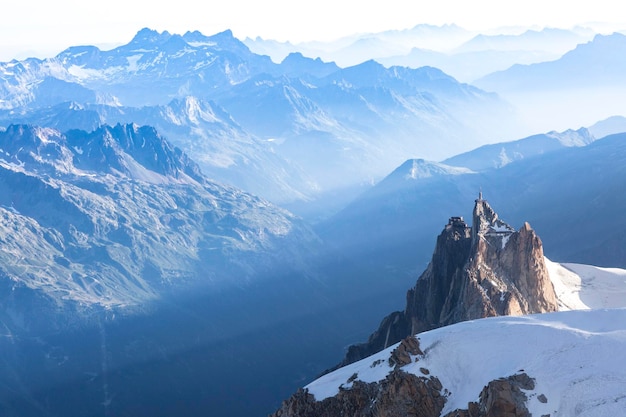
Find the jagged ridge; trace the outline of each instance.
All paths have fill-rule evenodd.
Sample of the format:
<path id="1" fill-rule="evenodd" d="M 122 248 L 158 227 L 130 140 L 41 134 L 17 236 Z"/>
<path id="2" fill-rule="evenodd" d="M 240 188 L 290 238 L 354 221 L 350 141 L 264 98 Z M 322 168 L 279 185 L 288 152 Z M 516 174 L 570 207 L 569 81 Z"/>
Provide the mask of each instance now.
<path id="1" fill-rule="evenodd" d="M 53 129 L 14 124 L 0 134 L 0 297 L 3 306 L 20 311 L 33 294 L 61 305 L 74 304 L 105 307 L 140 306 L 151 300 L 197 286 L 240 285 L 257 277 L 276 262 L 299 263 L 303 258 L 292 250 L 304 243 L 317 241 L 314 234 L 293 215 L 261 199 L 207 179 L 184 153 L 173 147 L 151 127 L 131 125 L 103 126 L 94 132 L 72 131 L 65 134 Z"/>

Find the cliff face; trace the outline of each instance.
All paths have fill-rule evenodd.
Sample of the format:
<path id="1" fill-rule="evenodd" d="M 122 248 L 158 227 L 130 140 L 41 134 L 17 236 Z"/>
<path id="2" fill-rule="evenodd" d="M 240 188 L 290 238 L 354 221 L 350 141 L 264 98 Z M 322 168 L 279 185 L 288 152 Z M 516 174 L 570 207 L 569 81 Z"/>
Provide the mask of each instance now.
<path id="1" fill-rule="evenodd" d="M 387 347 L 410 335 L 463 321 L 493 316 L 530 314 L 557 311 L 558 307 L 556 296 L 545 265 L 541 240 L 527 222 L 517 231 L 499 218 L 481 194 L 475 203 L 472 228 L 468 226 L 460 217 L 452 217 L 438 237 L 431 261 L 412 289 L 408 291 L 405 311 L 392 313 L 383 320 L 378 330 L 371 335 L 368 342 L 350 347 L 341 366 L 357 361 Z"/>
<path id="2" fill-rule="evenodd" d="M 392 351 L 387 364 L 394 369 L 380 382 L 367 383 L 359 380 L 357 372 L 346 381 L 347 386 L 342 385 L 337 395 L 318 401 L 305 389 L 300 389 L 291 397 L 282 404 L 281 408 L 269 417 L 329 417 L 342 416 L 379 417 L 409 416 L 414 417 L 432 417 L 439 416 L 446 402 L 445 396 L 446 392 L 437 378 L 429 375 L 429 371 L 424 369 L 420 376 L 405 372 L 400 368 L 413 362 L 417 362 L 425 354 L 421 351 L 419 340 L 414 337 L 407 337 Z"/>

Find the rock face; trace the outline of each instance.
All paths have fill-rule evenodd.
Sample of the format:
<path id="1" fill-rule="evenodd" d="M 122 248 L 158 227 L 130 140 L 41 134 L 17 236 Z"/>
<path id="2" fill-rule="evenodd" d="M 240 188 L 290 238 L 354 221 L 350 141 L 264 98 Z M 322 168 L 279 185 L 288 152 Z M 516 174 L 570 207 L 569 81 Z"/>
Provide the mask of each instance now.
<path id="1" fill-rule="evenodd" d="M 408 291 L 406 309 L 401 312 L 395 312 L 383 319 L 379 329 L 370 336 L 368 342 L 350 347 L 341 366 L 360 360 L 393 344 L 410 335 L 463 321 L 493 316 L 530 314 L 557 311 L 559 305 L 545 265 L 541 240 L 527 222 L 518 232 L 498 217 L 481 193 L 475 202 L 472 227 L 468 226 L 461 217 L 452 217 L 438 238 L 431 262 L 419 278 L 414 288 Z"/>
<path id="2" fill-rule="evenodd" d="M 521 390 L 531 390 L 535 388 L 535 384 L 534 380 L 524 373 L 502 378 L 489 382 L 483 389 L 480 394 L 478 402 L 469 402 L 467 410 L 456 410 L 446 414 L 444 417 L 530 417 L 531 415 L 526 407 L 527 395 Z"/>
<path id="3" fill-rule="evenodd" d="M 424 357 L 417 338 L 407 336 L 390 355 L 389 364 L 395 368 L 381 381 L 368 383 L 361 381 L 356 372 L 341 386 L 337 395 L 318 401 L 306 389 L 300 389 L 281 406 L 271 417 L 323 417 L 327 416 L 392 417 L 399 416 L 422 417 L 440 417 L 450 393 L 435 376 L 428 376 L 430 372 L 424 368 L 419 369 L 424 376 L 418 376 L 401 369 L 405 365 Z M 447 413 L 444 417 L 531 417 L 526 404 L 528 397 L 522 390 L 534 390 L 536 381 L 524 373 L 514 375 L 490 381 L 481 391 L 476 402 L 470 402 L 467 409 L 458 409 Z"/>
<path id="4" fill-rule="evenodd" d="M 418 339 L 414 337 L 409 336 L 400 343 L 397 348 L 392 351 L 391 356 L 389 360 L 389 365 L 393 366 L 397 369 L 412 362 L 412 356 L 423 355 L 423 352 L 420 347 Z"/>
<path id="5" fill-rule="evenodd" d="M 446 393 L 437 377 L 419 377 L 396 369 L 388 375 L 386 379 L 378 383 L 366 383 L 356 380 L 351 388 L 342 390 L 337 395 L 318 402 L 306 389 L 300 389 L 289 399 L 283 402 L 282 407 L 270 417 L 332 417 L 336 416 L 383 417 L 405 416 L 416 417 L 439 417 L 446 401 Z M 467 410 L 455 410 L 448 413 L 443 417 L 531 417 L 526 405 L 527 397 L 523 390 L 532 390 L 535 386 L 534 380 L 523 373 L 489 382 L 480 393 L 478 402 L 470 402 Z"/>
<path id="6" fill-rule="evenodd" d="M 445 404 L 445 396 L 441 393 L 442 387 L 438 379 L 434 377 L 420 377 L 398 370 L 394 370 L 381 383 L 366 383 L 355 380 L 351 388 L 343 390 L 336 396 L 317 402 L 313 396 L 303 389 L 298 390 L 290 399 L 284 401 L 280 409 L 274 413 L 271 417 L 333 417 L 337 416 L 380 417 L 406 416 L 415 417 L 432 417 L 439 416 Z"/>

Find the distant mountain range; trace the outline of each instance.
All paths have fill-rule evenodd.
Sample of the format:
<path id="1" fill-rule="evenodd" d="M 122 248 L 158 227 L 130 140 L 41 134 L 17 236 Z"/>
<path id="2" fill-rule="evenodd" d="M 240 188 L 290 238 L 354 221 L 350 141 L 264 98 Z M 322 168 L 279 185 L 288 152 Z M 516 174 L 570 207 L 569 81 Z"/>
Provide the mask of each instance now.
<path id="1" fill-rule="evenodd" d="M 151 126 L 178 146 L 193 154 L 204 174 L 221 182 L 237 185 L 241 188 L 252 191 L 278 201 L 289 199 L 306 199 L 313 189 L 311 185 L 314 181 L 301 170 L 278 155 L 267 145 L 238 125 L 224 109 L 213 102 L 200 100 L 189 96 L 182 99 L 175 99 L 166 105 L 146 106 L 139 108 L 115 106 L 100 104 L 80 104 L 76 102 L 65 102 L 48 107 L 27 110 L 17 114 L 13 111 L 0 112 L 0 118 L 7 123 L 20 123 L 52 127 L 61 131 L 76 129 L 91 131 L 104 124 L 130 123 Z"/>
<path id="2" fill-rule="evenodd" d="M 626 158 L 626 141 L 622 133 L 588 143 L 593 139 L 587 131 L 582 131 L 532 137 L 511 143 L 486 147 L 454 158 L 446 162 L 470 166 L 472 170 L 421 160 L 409 160 L 373 188 L 362 195 L 342 211 L 319 226 L 318 230 L 325 239 L 356 258 L 369 260 L 376 264 L 402 266 L 409 270 L 426 263 L 431 244 L 424 236 L 435 234 L 451 213 L 468 217 L 463 204 L 481 189 L 501 211 L 507 213 L 506 221 L 518 223 L 527 220 L 543 238 L 547 256 L 559 261 L 581 262 L 609 266 L 626 266 L 623 236 L 619 233 L 626 224 L 619 212 L 626 207 L 626 202 L 621 191 L 625 186 L 624 162 Z M 377 242 L 374 248 L 368 242 Z"/>
<path id="3" fill-rule="evenodd" d="M 507 92 L 512 91 L 578 89 L 598 87 L 623 86 L 626 82 L 624 71 L 626 64 L 624 53 L 626 49 L 626 35 L 616 33 L 609 35 L 597 35 L 591 41 L 579 45 L 574 49 L 555 60 L 527 65 L 518 64 L 504 71 L 494 73 L 477 80 L 474 84 L 491 91 Z"/>
<path id="4" fill-rule="evenodd" d="M 410 155 L 437 159 L 478 146 L 515 130 L 515 117 L 505 103 L 496 96 L 459 82 L 435 68 L 384 67 L 373 61 L 342 69 L 333 64 L 291 53 L 279 64 L 273 63 L 269 57 L 253 53 L 228 31 L 208 37 L 194 31 L 179 35 L 143 29 L 126 45 L 107 51 L 90 46 L 71 47 L 53 58 L 0 63 L 0 104 L 2 124 L 27 123 L 50 127 L 92 129 L 101 124 L 138 123 L 154 126 L 196 160 L 208 175 L 278 202 L 310 200 L 327 191 L 346 189 L 377 180 Z"/>
<path id="5" fill-rule="evenodd" d="M 622 54 L 623 32 L 612 33 L 579 27 L 569 29 L 545 28 L 541 29 L 503 28 L 492 33 L 476 33 L 453 25 L 436 26 L 418 25 L 412 29 L 355 35 L 330 42 L 318 42 L 291 44 L 259 39 L 246 39 L 245 43 L 254 51 L 272 56 L 275 62 L 279 62 L 290 53 L 297 51 L 306 56 L 337 62 L 340 66 L 357 65 L 372 58 L 386 66 L 404 66 L 414 68 L 426 66 L 436 67 L 459 80 L 499 94 L 514 105 L 526 130 L 517 132 L 517 137 L 556 128 L 562 130 L 593 124 L 597 121 L 623 112 L 620 102 L 624 87 Z M 513 139 L 509 136 L 500 139 Z"/>
<path id="6" fill-rule="evenodd" d="M 416 68 L 424 66 L 431 66 L 439 68 L 463 82 L 471 82 L 483 76 L 499 70 L 504 70 L 515 64 L 529 64 L 556 59 L 579 44 L 589 41 L 596 34 L 592 29 L 576 27 L 570 30 L 551 28 L 539 30 L 502 29 L 493 33 L 480 33 L 452 25 L 437 26 L 422 24 L 409 29 L 355 35 L 328 42 L 307 42 L 295 44 L 283 43 L 259 38 L 243 40 L 252 51 L 271 56 L 275 62 L 279 62 L 290 53 L 298 51 L 308 57 L 319 57 L 327 61 L 333 61 L 342 66 L 353 66 L 372 59 L 389 66 L 395 65 Z"/>
<path id="7" fill-rule="evenodd" d="M 602 137 L 623 132 L 626 132 L 626 117 L 620 116 L 612 116 L 608 118 L 600 121 L 596 123 L 588 128 L 591 133 L 596 137 Z"/>
<path id="8" fill-rule="evenodd" d="M 356 65 L 370 59 L 377 59 L 390 56 L 407 53 L 413 48 L 422 48 L 437 51 L 450 50 L 471 39 L 476 33 L 453 24 L 440 26 L 424 24 L 419 24 L 412 28 L 404 30 L 393 30 L 376 33 L 357 34 L 326 42 L 316 41 L 293 44 L 289 42 L 282 42 L 258 37 L 254 39 L 247 38 L 243 41 L 252 51 L 269 56 L 276 62 L 280 62 L 290 53 L 298 51 L 309 57 L 319 57 L 326 61 L 333 61 L 342 66 L 349 66 Z"/>
<path id="9" fill-rule="evenodd" d="M 444 161 L 445 165 L 469 168 L 474 171 L 483 171 L 492 168 L 500 168 L 517 160 L 527 159 L 564 148 L 586 146 L 597 139 L 586 127 L 575 131 L 571 130 L 563 132 L 550 132 L 546 134 L 540 134 L 515 141 L 485 145 L 469 152 L 457 155 Z"/>
<path id="10" fill-rule="evenodd" d="M 194 31 L 179 35 L 143 29 L 128 44 L 106 52 L 90 46 L 71 47 L 50 60 L 31 59 L 0 64 L 3 81 L 0 85 L 0 124 L 27 123 L 67 130 L 73 128 L 92 130 L 102 124 L 137 123 L 152 126 L 194 158 L 208 176 L 297 209 L 304 207 L 300 203 L 340 193 L 350 199 L 367 185 L 377 181 L 409 157 L 438 160 L 490 143 L 516 137 L 514 132 L 530 130 L 527 125 L 572 125 L 573 116 L 582 111 L 588 124 L 618 113 L 617 104 L 603 96 L 621 83 L 618 51 L 625 35 L 596 36 L 593 41 L 579 46 L 556 61 L 518 66 L 480 79 L 478 86 L 507 95 L 520 109 L 519 114 L 496 96 L 460 82 L 421 61 L 420 68 L 387 67 L 370 60 L 345 68 L 293 51 L 278 64 L 265 55 L 255 54 L 228 31 L 208 37 Z M 380 39 L 410 43 L 437 33 L 449 49 L 455 43 L 453 56 L 463 57 L 465 67 L 470 60 L 466 54 L 480 54 L 479 62 L 495 62 L 484 54 L 508 54 L 517 62 L 521 62 L 515 50 L 534 55 L 539 44 L 553 52 L 591 37 L 589 30 L 566 31 L 547 29 L 514 35 L 475 35 L 456 27 L 417 27 L 412 30 L 380 34 Z M 587 87 L 599 87 L 583 100 L 564 100 L 560 96 Z M 536 103 L 535 98 L 560 85 L 569 88 L 551 99 Z M 603 90 L 591 80 L 602 80 L 607 89 Z"/>
<path id="11" fill-rule="evenodd" d="M 615 115 L 623 115 L 624 111 L 622 100 L 626 87 L 624 50 L 626 52 L 626 36 L 620 33 L 614 33 L 610 35 L 597 35 L 589 42 L 581 44 L 557 59 L 526 65 L 517 64 L 507 69 L 487 75 L 475 81 L 474 84 L 489 91 L 496 91 L 514 105 L 524 123 L 536 130 L 577 128 L 584 125 L 588 125 Z"/>

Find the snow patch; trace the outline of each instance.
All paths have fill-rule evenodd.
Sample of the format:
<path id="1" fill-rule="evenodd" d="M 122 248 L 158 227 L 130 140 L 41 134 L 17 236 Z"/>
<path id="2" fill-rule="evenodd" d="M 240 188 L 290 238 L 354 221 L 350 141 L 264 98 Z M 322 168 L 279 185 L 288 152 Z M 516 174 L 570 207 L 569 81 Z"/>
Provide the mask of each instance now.
<path id="1" fill-rule="evenodd" d="M 380 381 L 384 379 L 393 369 L 389 364 L 388 360 L 392 352 L 399 344 L 399 343 L 358 362 L 346 366 L 338 370 L 323 376 L 305 387 L 314 395 L 316 400 L 320 401 L 338 394 L 340 387 L 346 388 L 349 379 L 351 379 L 352 375 L 357 374 L 357 380 L 368 383 Z"/>
<path id="2" fill-rule="evenodd" d="M 504 249 L 505 249 L 506 245 L 507 244 L 509 240 L 511 235 L 506 235 L 502 237 L 501 241 L 502 245 L 501 248 Z"/>
<path id="3" fill-rule="evenodd" d="M 495 224 L 491 225 L 491 228 L 494 232 L 499 233 L 506 233 L 508 232 L 513 233 L 514 231 L 511 227 L 506 224 L 502 222 L 498 222 Z"/>
<path id="4" fill-rule="evenodd" d="M 120 66 L 110 67 L 106 69 L 102 70 L 97 69 L 85 68 L 85 66 L 72 65 L 67 69 L 68 73 L 75 77 L 80 81 L 95 80 L 102 79 L 106 79 L 115 75 L 126 71 L 126 69 Z"/>
<path id="5" fill-rule="evenodd" d="M 136 55 L 128 56 L 127 59 L 128 64 L 127 69 L 128 71 L 135 72 L 139 69 L 138 62 L 143 56 L 143 54 L 138 54 Z"/>
<path id="6" fill-rule="evenodd" d="M 209 47 L 213 47 L 217 45 L 217 43 L 213 42 L 209 42 L 207 41 L 203 42 L 197 41 L 193 41 L 195 42 L 187 42 L 188 44 L 189 45 L 195 48 L 204 47 L 208 46 Z"/>

